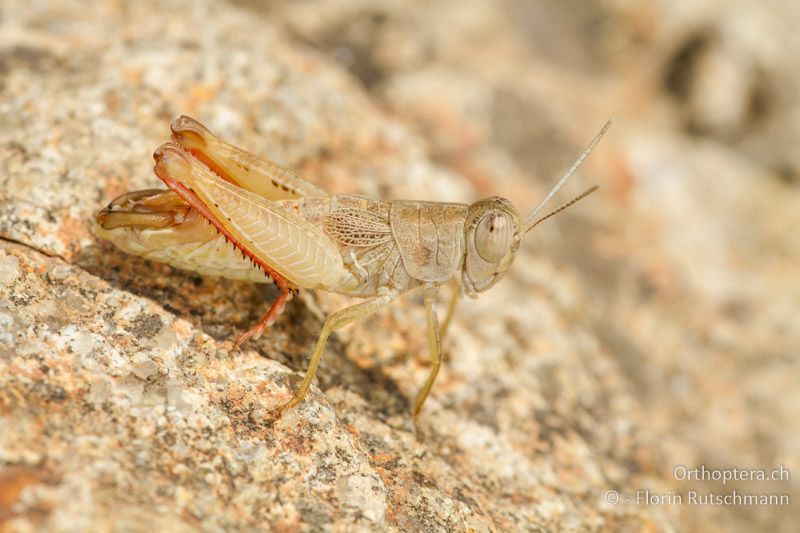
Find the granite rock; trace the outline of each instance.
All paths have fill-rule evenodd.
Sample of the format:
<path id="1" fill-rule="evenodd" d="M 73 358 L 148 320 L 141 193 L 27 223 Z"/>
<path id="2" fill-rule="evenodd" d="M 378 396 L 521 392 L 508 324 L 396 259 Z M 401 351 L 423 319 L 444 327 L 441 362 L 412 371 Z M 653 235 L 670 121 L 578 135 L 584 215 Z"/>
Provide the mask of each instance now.
<path id="1" fill-rule="evenodd" d="M 797 61 L 788 54 L 800 8 L 776 0 L 772 9 L 744 2 L 488 2 L 303 1 L 157 2 L 28 2 L 9 0 L 0 11 L 0 531 L 160 530 L 637 531 L 793 531 L 792 507 L 645 505 L 636 501 L 637 490 L 684 495 L 688 490 L 730 492 L 732 485 L 675 480 L 675 465 L 800 470 L 800 330 L 797 325 L 800 195 L 797 183 Z M 463 301 L 446 343 L 444 367 L 420 418 L 414 422 L 408 405 L 428 372 L 421 298 L 411 294 L 375 317 L 337 333 L 329 343 L 317 382 L 304 403 L 274 423 L 269 411 L 291 396 L 326 313 L 349 303 L 344 297 L 302 292 L 268 334 L 232 352 L 230 339 L 256 321 L 275 292 L 271 287 L 206 278 L 127 256 L 91 235 L 92 213 L 122 191 L 157 186 L 149 154 L 168 137 L 170 120 L 183 113 L 198 117 L 222 137 L 291 167 L 327 190 L 375 197 L 470 201 L 493 193 L 511 198 L 523 210 L 530 209 L 610 114 L 618 120 L 571 190 L 598 181 L 602 191 L 530 235 L 507 278 L 476 301 Z M 795 478 L 786 483 L 738 482 L 736 491 L 800 495 Z"/>

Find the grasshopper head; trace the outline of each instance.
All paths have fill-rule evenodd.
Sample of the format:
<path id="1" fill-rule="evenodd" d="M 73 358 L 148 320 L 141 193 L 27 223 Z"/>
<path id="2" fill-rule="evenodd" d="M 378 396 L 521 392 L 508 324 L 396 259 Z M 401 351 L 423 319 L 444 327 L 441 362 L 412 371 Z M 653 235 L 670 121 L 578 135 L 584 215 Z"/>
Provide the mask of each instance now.
<path id="1" fill-rule="evenodd" d="M 560 212 L 595 191 L 597 187 L 592 187 L 573 199 L 547 214 L 537 219 L 537 215 L 561 187 L 574 173 L 598 143 L 611 125 L 610 119 L 595 137 L 587 148 L 533 211 L 523 220 L 516 208 L 506 198 L 492 197 L 478 201 L 469 207 L 465 227 L 466 249 L 465 266 L 462 277 L 462 286 L 468 295 L 473 296 L 488 289 L 501 279 L 510 266 L 520 245 L 523 235 L 541 222 Z"/>
<path id="2" fill-rule="evenodd" d="M 498 197 L 491 197 L 476 202 L 469 207 L 465 227 L 466 249 L 465 267 L 462 280 L 468 294 L 485 291 L 501 279 L 510 266 L 520 245 L 523 231 L 522 219 L 518 211 L 508 200 Z"/>

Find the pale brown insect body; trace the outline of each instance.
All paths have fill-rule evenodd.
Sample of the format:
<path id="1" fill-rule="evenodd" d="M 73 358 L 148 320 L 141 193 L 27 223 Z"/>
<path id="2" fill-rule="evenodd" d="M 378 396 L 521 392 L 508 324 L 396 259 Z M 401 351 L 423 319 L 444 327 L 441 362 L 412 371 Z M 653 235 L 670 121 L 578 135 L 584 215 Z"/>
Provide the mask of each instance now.
<path id="1" fill-rule="evenodd" d="M 534 211 L 524 219 L 509 201 L 495 196 L 468 204 L 401 200 L 384 202 L 347 194 L 329 195 L 287 169 L 220 141 L 195 120 L 184 116 L 172 123 L 173 141 L 163 144 L 155 153 L 155 172 L 170 189 L 138 191 L 122 195 L 97 214 L 97 234 L 130 253 L 199 273 L 260 282 L 273 280 L 282 292 L 258 325 L 237 338 L 236 346 L 251 336 L 258 336 L 279 314 L 295 289 L 319 289 L 364 298 L 363 302 L 330 314 L 323 327 L 304 379 L 291 400 L 279 407 L 279 414 L 300 402 L 309 388 L 330 333 L 389 304 L 398 294 L 423 286 L 432 364 L 430 374 L 415 402 L 414 413 L 418 414 L 439 371 L 442 339 L 459 294 L 474 296 L 494 285 L 510 267 L 524 234 L 538 223 L 592 192 L 593 188 L 538 221 L 534 216 L 578 167 L 611 124 L 606 124 L 586 151 Z M 439 328 L 435 307 L 439 287 L 446 282 L 456 286 L 443 327 Z"/>

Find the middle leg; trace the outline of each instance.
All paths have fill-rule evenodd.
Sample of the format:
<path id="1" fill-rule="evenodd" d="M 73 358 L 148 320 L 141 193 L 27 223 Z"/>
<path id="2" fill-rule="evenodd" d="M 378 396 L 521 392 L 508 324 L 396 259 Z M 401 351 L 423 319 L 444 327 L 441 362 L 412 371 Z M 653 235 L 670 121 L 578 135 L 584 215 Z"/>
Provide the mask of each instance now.
<path id="1" fill-rule="evenodd" d="M 324 324 L 318 339 L 303 381 L 290 400 L 278 408 L 277 414 L 279 418 L 284 412 L 300 403 L 305 396 L 315 376 L 318 365 L 321 360 L 328 337 L 331 333 L 356 320 L 369 315 L 390 303 L 395 297 L 395 293 L 386 293 L 358 304 L 340 310 L 330 315 Z"/>

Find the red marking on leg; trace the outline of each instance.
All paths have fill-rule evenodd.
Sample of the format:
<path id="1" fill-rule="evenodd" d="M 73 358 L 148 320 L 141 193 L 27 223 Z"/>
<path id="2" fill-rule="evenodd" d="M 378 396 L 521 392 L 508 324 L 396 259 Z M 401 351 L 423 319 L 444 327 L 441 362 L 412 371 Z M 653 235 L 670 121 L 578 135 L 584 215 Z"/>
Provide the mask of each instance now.
<path id="1" fill-rule="evenodd" d="M 281 295 L 274 301 L 267 312 L 258 324 L 249 330 L 243 333 L 235 340 L 234 345 L 237 349 L 243 343 L 251 337 L 257 338 L 263 333 L 264 329 L 270 325 L 283 311 L 287 300 L 290 293 L 288 289 L 282 289 Z"/>
<path id="2" fill-rule="evenodd" d="M 205 218 L 238 249 L 257 264 L 261 268 L 271 277 L 282 291 L 288 290 L 285 278 L 259 258 L 231 234 L 218 219 L 193 191 L 180 182 L 168 175 L 163 173 L 159 173 L 159 167 L 156 165 L 156 174 L 165 184 Z"/>
<path id="3" fill-rule="evenodd" d="M 261 335 L 266 327 L 270 325 L 283 311 L 290 292 L 286 279 L 263 261 L 233 236 L 224 226 L 214 214 L 190 188 L 170 176 L 157 164 L 155 170 L 156 174 L 165 184 L 205 218 L 240 251 L 252 260 L 269 275 L 280 289 L 281 293 L 258 324 L 235 339 L 234 347 L 238 348 L 242 343 L 251 337 L 257 337 Z"/>

